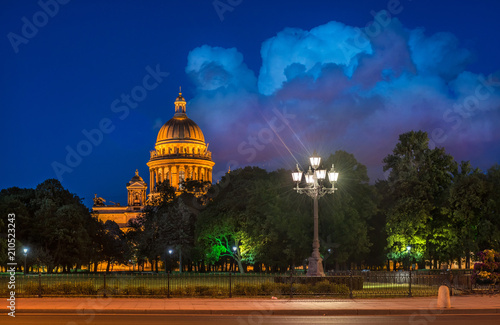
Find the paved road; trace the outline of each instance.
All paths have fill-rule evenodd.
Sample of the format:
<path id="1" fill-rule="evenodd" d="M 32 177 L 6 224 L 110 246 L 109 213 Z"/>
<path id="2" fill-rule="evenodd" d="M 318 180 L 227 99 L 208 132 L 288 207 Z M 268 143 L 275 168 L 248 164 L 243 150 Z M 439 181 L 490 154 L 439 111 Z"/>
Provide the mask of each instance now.
<path id="1" fill-rule="evenodd" d="M 258 314 L 249 316 L 211 315 L 200 315 L 196 316 L 184 315 L 98 315 L 94 316 L 56 315 L 47 314 L 39 315 L 19 315 L 14 318 L 2 315 L 0 319 L 0 324 L 14 324 L 19 325 L 24 324 L 51 325 L 116 324 L 123 325 L 134 324 L 163 324 L 184 324 L 209 325 L 213 324 L 220 325 L 253 325 L 276 324 L 306 324 L 310 325 L 317 324 L 358 324 L 385 325 L 390 324 L 431 325 L 492 324 L 498 324 L 499 315 L 423 315 L 413 316 L 409 315 L 395 316 L 274 316 L 263 316 Z"/>

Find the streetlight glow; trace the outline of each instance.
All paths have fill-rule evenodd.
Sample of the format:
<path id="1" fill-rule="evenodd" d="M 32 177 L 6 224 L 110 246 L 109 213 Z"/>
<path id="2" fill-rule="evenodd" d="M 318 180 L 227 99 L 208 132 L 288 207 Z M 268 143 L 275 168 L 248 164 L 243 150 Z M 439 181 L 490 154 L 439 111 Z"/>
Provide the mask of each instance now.
<path id="1" fill-rule="evenodd" d="M 300 170 L 298 166 L 298 163 L 297 166 L 297 170 L 296 172 L 292 172 L 292 178 L 294 182 L 300 182 L 302 178 L 302 174 L 303 174 Z"/>
<path id="2" fill-rule="evenodd" d="M 310 157 L 310 163 L 313 169 L 317 169 L 319 166 L 321 161 L 321 157 L 317 156 L 316 151 L 314 151 L 313 156 Z"/>
<path id="3" fill-rule="evenodd" d="M 326 170 L 320 169 L 322 170 L 317 169 L 319 170 L 315 170 L 316 176 L 318 180 L 324 180 L 326 177 Z"/>
<path id="4" fill-rule="evenodd" d="M 237 249 L 237 248 L 238 247 L 234 246 L 232 248 L 235 253 Z"/>
<path id="5" fill-rule="evenodd" d="M 328 173 L 328 178 L 331 183 L 337 182 L 339 174 L 340 173 L 336 172 L 335 173 L 334 166 L 332 163 L 332 167 Z"/>
<path id="6" fill-rule="evenodd" d="M 314 174 L 311 169 L 310 167 L 309 170 L 305 175 L 305 179 L 307 184 L 313 184 L 315 180 L 314 179 Z"/>
<path id="7" fill-rule="evenodd" d="M 28 248 L 25 248 L 23 249 L 24 253 L 24 273 L 26 276 L 27 272 L 27 256 Z"/>

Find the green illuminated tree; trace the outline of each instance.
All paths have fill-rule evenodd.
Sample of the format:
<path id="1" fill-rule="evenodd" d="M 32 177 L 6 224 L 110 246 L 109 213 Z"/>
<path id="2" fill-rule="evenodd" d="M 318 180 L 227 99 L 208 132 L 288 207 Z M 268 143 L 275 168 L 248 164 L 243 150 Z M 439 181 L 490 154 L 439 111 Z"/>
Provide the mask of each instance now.
<path id="1" fill-rule="evenodd" d="M 255 180 L 263 178 L 267 173 L 266 171 L 255 167 L 246 167 L 246 168 L 234 171 L 225 175 L 219 184 L 215 186 L 209 191 L 208 195 L 212 196 L 212 200 L 200 214 L 196 224 L 197 242 L 205 253 L 209 261 L 213 263 L 223 256 L 228 256 L 234 259 L 238 264 L 239 270 L 242 274 L 245 270 L 243 263 L 252 261 L 253 249 L 248 243 L 247 221 L 250 217 L 248 200 L 252 194 Z M 232 249 L 236 246 L 236 252 Z"/>
<path id="2" fill-rule="evenodd" d="M 395 259 L 405 258 L 407 245 L 412 245 L 412 256 L 421 261 L 425 259 L 437 261 L 449 234 L 446 231 L 448 223 L 444 222 L 448 217 L 443 212 L 441 203 L 446 201 L 447 194 L 457 167 L 452 156 L 446 154 L 444 148 L 429 149 L 428 145 L 429 141 L 427 133 L 420 131 L 412 131 L 400 135 L 399 141 L 391 154 L 384 159 L 384 171 L 390 170 L 388 181 L 389 194 L 394 200 L 387 212 L 387 226 L 389 257 Z"/>

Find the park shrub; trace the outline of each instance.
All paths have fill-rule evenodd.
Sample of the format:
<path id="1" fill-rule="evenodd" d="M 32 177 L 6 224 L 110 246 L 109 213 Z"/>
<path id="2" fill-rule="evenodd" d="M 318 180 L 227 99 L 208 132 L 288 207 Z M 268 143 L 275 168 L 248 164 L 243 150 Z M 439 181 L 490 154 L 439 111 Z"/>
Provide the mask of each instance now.
<path id="1" fill-rule="evenodd" d="M 259 285 L 239 284 L 235 284 L 233 288 L 232 287 L 232 292 L 234 295 L 249 296 L 257 296 L 261 291 L 261 286 Z"/>
<path id="2" fill-rule="evenodd" d="M 22 285 L 22 290 L 21 292 L 26 295 L 38 295 L 39 291 L 39 288 L 38 283 L 33 282 L 29 281 L 31 282 L 24 283 L 23 287 Z M 42 290 L 44 289 L 42 285 Z M 46 287 L 45 288 L 46 290 Z"/>
<path id="3" fill-rule="evenodd" d="M 74 287 L 72 284 L 68 283 L 60 283 L 56 284 L 51 288 L 54 294 L 61 294 L 66 295 L 72 293 Z"/>
<path id="4" fill-rule="evenodd" d="M 342 285 L 346 286 L 348 288 L 352 285 L 352 290 L 362 290 L 364 281 L 362 276 L 334 276 L 316 277 L 300 276 L 296 277 L 284 276 L 279 276 L 274 278 L 274 283 L 285 283 L 290 284 L 291 281 L 295 285 L 299 285 L 301 284 L 309 286 L 313 286 L 320 282 L 328 281 L 333 284 Z M 300 290 L 305 292 L 306 290 L 301 288 Z"/>
<path id="5" fill-rule="evenodd" d="M 342 284 L 331 283 L 330 281 L 326 280 L 325 281 L 317 282 L 312 288 L 313 293 L 318 293 L 343 294 L 347 294 L 349 293 L 349 289 L 346 285 Z"/>
<path id="6" fill-rule="evenodd" d="M 178 287 L 170 290 L 170 295 L 174 296 L 189 297 L 216 297 L 227 296 L 229 292 L 227 289 L 218 286 L 198 285 L 193 286 L 188 286 Z M 165 287 L 161 291 L 160 295 L 165 295 L 168 293 Z"/>
<path id="7" fill-rule="evenodd" d="M 195 286 L 196 297 L 197 296 L 206 296 L 215 297 L 225 295 L 225 292 L 218 286 Z"/>
<path id="8" fill-rule="evenodd" d="M 97 295 L 103 295 L 104 293 L 108 296 L 117 296 L 124 293 L 121 292 L 123 291 L 121 290 L 120 290 L 118 286 L 106 286 L 106 289 L 104 289 L 104 286 L 100 286 L 97 291 Z"/>
<path id="9" fill-rule="evenodd" d="M 97 290 L 95 286 L 91 282 L 87 282 L 85 283 L 78 283 L 74 285 L 74 290 L 75 294 L 80 295 L 93 295 L 97 294 Z"/>
<path id="10" fill-rule="evenodd" d="M 127 286 L 122 292 L 122 294 L 127 295 L 134 295 L 132 296 L 139 295 L 149 295 L 151 292 L 144 286 Z"/>

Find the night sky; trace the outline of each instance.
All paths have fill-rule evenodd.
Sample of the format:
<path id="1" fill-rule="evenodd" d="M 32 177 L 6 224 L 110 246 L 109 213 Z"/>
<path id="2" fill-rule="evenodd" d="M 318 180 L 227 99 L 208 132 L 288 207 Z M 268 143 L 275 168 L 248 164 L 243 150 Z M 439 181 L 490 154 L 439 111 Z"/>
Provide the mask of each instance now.
<path id="1" fill-rule="evenodd" d="M 1 53 L 0 95 L 2 153 L 0 187 L 33 187 L 49 178 L 59 178 L 64 186 L 81 197 L 89 207 L 95 192 L 109 201 L 126 204 L 126 184 L 137 170 L 149 184 L 148 161 L 160 127 L 174 115 L 174 101 L 180 86 L 188 103 L 187 114 L 202 128 L 215 162 L 214 181 L 229 169 L 255 164 L 270 171 L 279 168 L 293 169 L 297 160 L 305 168 L 307 157 L 315 150 L 324 157 L 340 149 L 351 153 L 368 168 L 371 181 L 384 178 L 381 160 L 391 152 L 400 134 L 412 130 L 426 130 L 432 139 L 431 146 L 442 146 L 459 161 L 467 160 L 484 170 L 500 161 L 500 1 L 478 1 L 394 0 L 374 1 L 305 1 L 195 0 L 161 1 L 51 0 L 33 1 L 3 0 L 0 5 Z"/>

